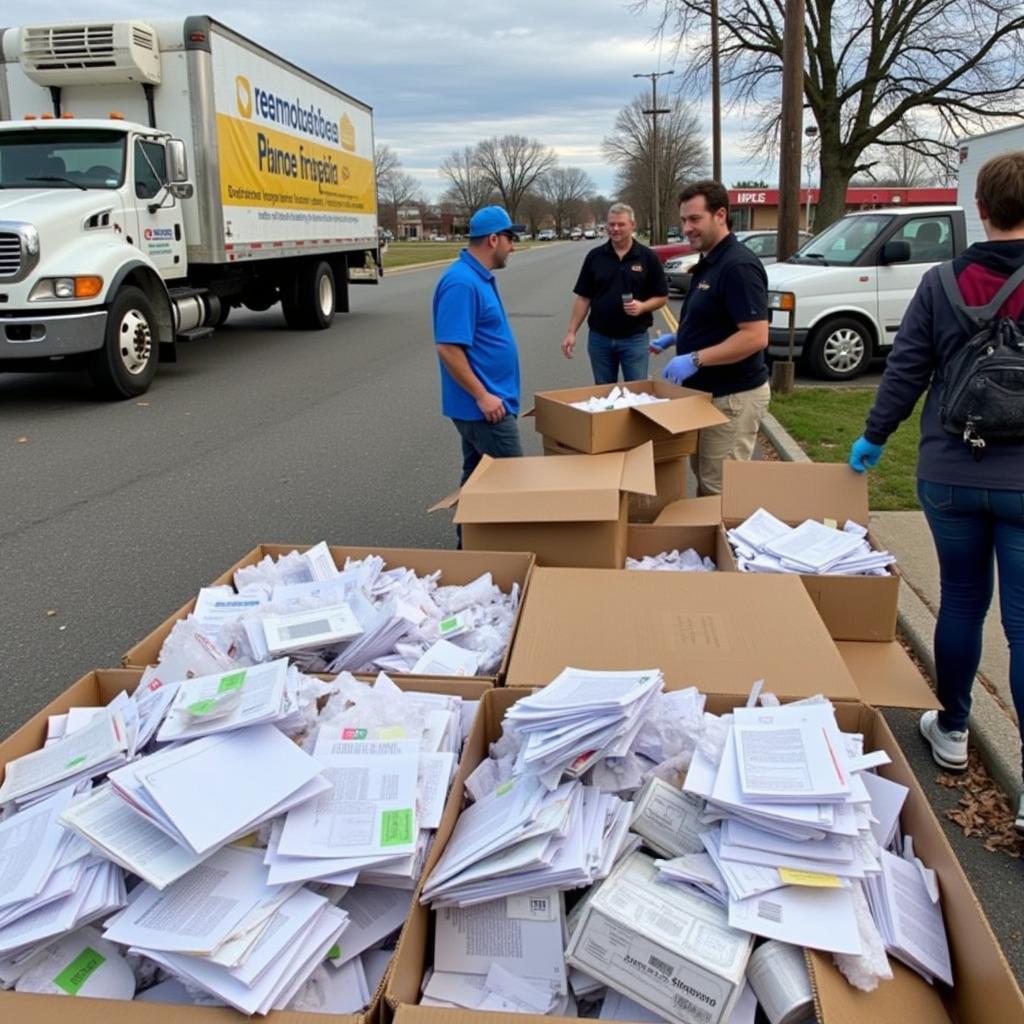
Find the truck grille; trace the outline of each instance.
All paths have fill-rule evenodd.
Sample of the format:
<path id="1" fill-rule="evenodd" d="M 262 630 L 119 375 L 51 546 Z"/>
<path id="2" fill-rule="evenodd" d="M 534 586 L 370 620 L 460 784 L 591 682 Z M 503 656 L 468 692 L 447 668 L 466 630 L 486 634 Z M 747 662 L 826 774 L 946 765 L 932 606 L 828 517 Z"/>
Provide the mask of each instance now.
<path id="1" fill-rule="evenodd" d="M 0 278 L 9 278 L 16 277 L 21 270 L 22 250 L 21 238 L 17 233 L 0 232 Z"/>

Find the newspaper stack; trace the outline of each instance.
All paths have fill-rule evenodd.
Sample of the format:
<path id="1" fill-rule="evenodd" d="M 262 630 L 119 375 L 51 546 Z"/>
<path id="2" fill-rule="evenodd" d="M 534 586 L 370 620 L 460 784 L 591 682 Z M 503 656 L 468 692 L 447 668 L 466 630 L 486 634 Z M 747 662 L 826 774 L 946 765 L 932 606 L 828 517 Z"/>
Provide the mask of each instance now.
<path id="1" fill-rule="evenodd" d="M 161 649 L 158 665 L 164 676 L 206 675 L 236 667 L 265 663 L 283 655 L 304 671 L 336 673 L 380 670 L 403 673 L 462 676 L 494 673 L 500 664 L 509 642 L 519 600 L 518 583 L 506 595 L 495 585 L 489 572 L 465 585 L 443 586 L 439 572 L 423 577 L 404 567 L 386 568 L 380 555 L 347 561 L 339 571 L 324 542 L 302 553 L 296 551 L 237 570 L 234 586 L 205 587 L 199 592 L 193 613 L 175 625 Z"/>
<path id="2" fill-rule="evenodd" d="M 776 573 L 785 572 L 813 575 L 856 575 L 887 576 L 886 567 L 895 563 L 895 557 L 887 551 L 875 551 L 868 542 L 866 527 L 848 520 L 841 529 L 813 520 L 807 520 L 796 527 L 791 527 L 764 509 L 760 508 L 741 524 L 727 531 L 740 571 Z"/>

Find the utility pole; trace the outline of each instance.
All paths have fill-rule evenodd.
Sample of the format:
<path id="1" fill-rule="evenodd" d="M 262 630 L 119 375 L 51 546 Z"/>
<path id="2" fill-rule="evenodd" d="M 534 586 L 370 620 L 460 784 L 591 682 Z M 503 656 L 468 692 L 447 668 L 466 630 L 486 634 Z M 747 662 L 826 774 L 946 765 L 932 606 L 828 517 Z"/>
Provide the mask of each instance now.
<path id="1" fill-rule="evenodd" d="M 721 183 L 722 179 L 721 148 L 721 112 L 720 89 L 720 61 L 718 0 L 711 0 L 710 17 L 711 43 L 712 124 L 712 178 Z"/>
<path id="2" fill-rule="evenodd" d="M 777 256 L 780 261 L 787 259 L 796 250 L 800 216 L 800 193 L 802 144 L 801 134 L 804 62 L 804 30 L 805 8 L 804 0 L 785 0 L 782 81 L 782 102 L 780 136 L 780 164 L 779 187 L 780 191 Z"/>
<path id="3" fill-rule="evenodd" d="M 635 72 L 633 78 L 650 78 L 652 86 L 652 108 L 641 111 L 646 115 L 651 115 L 652 121 L 651 154 L 652 176 L 651 225 L 651 245 L 658 244 L 661 239 L 659 181 L 658 167 L 659 157 L 657 126 L 657 119 L 660 114 L 667 114 L 671 112 L 669 108 L 658 108 L 657 101 L 657 80 L 661 77 L 674 74 L 673 70 L 644 74 Z"/>

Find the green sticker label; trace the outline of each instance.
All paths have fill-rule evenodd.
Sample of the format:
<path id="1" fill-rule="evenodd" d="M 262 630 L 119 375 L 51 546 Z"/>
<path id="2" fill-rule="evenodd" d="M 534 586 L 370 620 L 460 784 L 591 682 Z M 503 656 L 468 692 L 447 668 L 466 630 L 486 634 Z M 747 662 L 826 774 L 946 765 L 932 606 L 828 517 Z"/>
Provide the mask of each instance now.
<path id="1" fill-rule="evenodd" d="M 72 759 L 67 762 L 65 769 L 71 769 L 85 763 L 86 759 L 86 755 L 80 755 Z"/>
<path id="2" fill-rule="evenodd" d="M 381 846 L 386 847 L 408 844 L 412 842 L 413 836 L 413 816 L 411 807 L 402 809 L 392 810 L 382 812 L 381 823 Z"/>
<path id="3" fill-rule="evenodd" d="M 53 979 L 56 986 L 68 994 L 73 996 L 77 994 L 89 978 L 105 961 L 105 957 L 87 946 L 72 962 Z"/>
<path id="4" fill-rule="evenodd" d="M 240 689 L 244 682 L 246 674 L 245 670 L 241 670 L 224 676 L 220 679 L 217 692 L 222 693 L 230 692 Z"/>
<path id="5" fill-rule="evenodd" d="M 187 712 L 194 716 L 200 716 L 208 714 L 215 708 L 217 704 L 216 700 L 212 698 L 208 698 L 200 701 L 196 701 L 186 707 Z"/>
<path id="6" fill-rule="evenodd" d="M 440 631 L 442 634 L 450 632 L 458 628 L 462 624 L 458 616 L 453 616 L 442 620 L 439 627 Z"/>
<path id="7" fill-rule="evenodd" d="M 341 954 L 340 946 L 335 943 L 328 951 L 326 955 L 326 959 L 336 959 L 340 958 Z"/>

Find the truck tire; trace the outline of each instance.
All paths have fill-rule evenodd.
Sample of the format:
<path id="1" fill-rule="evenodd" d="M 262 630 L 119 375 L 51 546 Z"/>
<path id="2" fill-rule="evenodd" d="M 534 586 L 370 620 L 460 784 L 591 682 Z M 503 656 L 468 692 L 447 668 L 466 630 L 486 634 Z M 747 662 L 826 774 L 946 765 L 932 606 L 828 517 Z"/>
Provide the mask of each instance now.
<path id="1" fill-rule="evenodd" d="M 330 265 L 324 261 L 316 261 L 301 267 L 290 282 L 282 290 L 282 307 L 287 325 L 296 330 L 325 330 L 333 322 L 337 297 L 334 276 Z"/>
<path id="2" fill-rule="evenodd" d="M 808 366 L 814 375 L 827 380 L 848 380 L 856 377 L 866 370 L 872 355 L 873 344 L 869 330 L 859 321 L 850 317 L 836 317 L 827 320 L 815 329 L 805 351 Z"/>
<path id="3" fill-rule="evenodd" d="M 116 295 L 109 310 L 103 347 L 94 353 L 88 368 L 98 390 L 106 397 L 113 399 L 125 399 L 143 394 L 149 387 L 156 373 L 159 354 L 159 338 L 155 315 L 150 301 L 143 291 L 133 286 L 124 286 Z"/>

